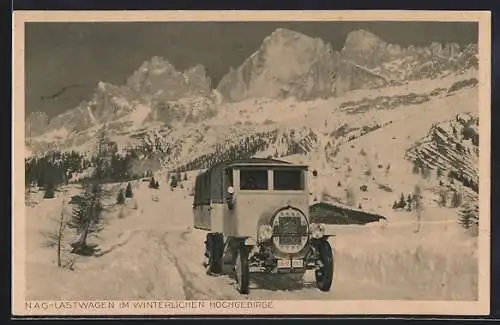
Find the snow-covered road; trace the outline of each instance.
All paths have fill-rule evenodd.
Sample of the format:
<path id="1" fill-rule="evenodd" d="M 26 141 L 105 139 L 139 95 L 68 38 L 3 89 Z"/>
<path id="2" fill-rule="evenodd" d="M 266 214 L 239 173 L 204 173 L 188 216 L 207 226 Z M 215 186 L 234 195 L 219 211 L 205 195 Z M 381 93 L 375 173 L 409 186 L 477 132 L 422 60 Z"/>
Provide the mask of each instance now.
<path id="1" fill-rule="evenodd" d="M 57 207 L 57 201 L 42 200 L 37 207 L 27 209 L 29 226 L 27 264 L 27 294 L 29 299 L 138 299 L 159 300 L 182 299 L 194 300 L 213 299 L 355 300 L 380 299 L 392 300 L 403 299 L 473 299 L 477 294 L 477 260 L 475 247 L 462 239 L 462 233 L 436 231 L 432 229 L 419 235 L 413 233 L 413 227 L 394 227 L 383 230 L 376 226 L 358 226 L 336 231 L 338 235 L 332 240 L 336 258 L 334 281 L 331 292 L 320 292 L 315 286 L 313 272 L 308 272 L 302 279 L 286 276 L 252 274 L 249 295 L 239 295 L 229 270 L 222 276 L 207 276 L 204 264 L 204 243 L 206 232 L 192 228 L 191 198 L 187 190 L 162 188 L 158 190 L 149 189 L 144 181 L 138 187 L 134 189 L 134 200 L 127 203 L 120 218 L 116 216 L 119 208 L 115 205 L 114 216 L 110 214 L 105 228 L 96 239 L 101 252 L 99 257 L 80 257 L 76 260 L 74 271 L 56 268 L 54 248 L 40 247 L 40 239 L 37 235 L 43 218 L 39 213 L 53 214 Z M 158 202 L 152 199 L 153 194 L 159 197 Z"/>

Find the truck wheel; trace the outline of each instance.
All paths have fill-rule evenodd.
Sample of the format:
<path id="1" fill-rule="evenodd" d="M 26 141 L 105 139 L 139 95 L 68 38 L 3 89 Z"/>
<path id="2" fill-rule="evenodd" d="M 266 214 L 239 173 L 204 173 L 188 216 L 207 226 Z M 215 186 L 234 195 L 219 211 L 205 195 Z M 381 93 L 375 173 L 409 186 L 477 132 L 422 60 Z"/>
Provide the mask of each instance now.
<path id="1" fill-rule="evenodd" d="M 315 274 L 316 284 L 317 288 L 324 292 L 325 292 L 330 290 L 333 278 L 334 265 L 334 261 L 332 249 L 329 242 L 326 240 L 320 240 L 317 247 L 319 251 L 319 259 L 322 266 L 318 269 L 315 270 Z"/>
<path id="2" fill-rule="evenodd" d="M 222 258 L 224 246 L 223 238 L 221 234 L 216 233 L 214 234 L 208 234 L 206 242 L 208 255 L 208 268 L 207 273 L 218 274 L 222 273 Z"/>
<path id="3" fill-rule="evenodd" d="M 249 271 L 248 252 L 248 248 L 242 245 L 237 249 L 235 263 L 234 267 L 236 282 L 237 280 L 237 288 L 239 293 L 244 294 L 248 294 L 249 290 Z"/>

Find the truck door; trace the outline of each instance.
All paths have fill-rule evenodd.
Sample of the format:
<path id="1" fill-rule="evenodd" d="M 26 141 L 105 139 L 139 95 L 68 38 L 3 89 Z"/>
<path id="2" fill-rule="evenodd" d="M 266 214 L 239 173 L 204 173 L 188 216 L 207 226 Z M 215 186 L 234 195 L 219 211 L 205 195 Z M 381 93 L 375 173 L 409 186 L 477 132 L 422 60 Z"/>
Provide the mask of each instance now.
<path id="1" fill-rule="evenodd" d="M 225 235 L 229 235 L 233 234 L 235 218 L 234 212 L 236 208 L 230 209 L 229 208 L 227 201 L 230 197 L 227 190 L 229 186 L 235 187 L 233 175 L 233 169 L 229 168 L 225 168 L 223 175 L 223 198 L 224 202 L 223 213 L 223 231 Z"/>

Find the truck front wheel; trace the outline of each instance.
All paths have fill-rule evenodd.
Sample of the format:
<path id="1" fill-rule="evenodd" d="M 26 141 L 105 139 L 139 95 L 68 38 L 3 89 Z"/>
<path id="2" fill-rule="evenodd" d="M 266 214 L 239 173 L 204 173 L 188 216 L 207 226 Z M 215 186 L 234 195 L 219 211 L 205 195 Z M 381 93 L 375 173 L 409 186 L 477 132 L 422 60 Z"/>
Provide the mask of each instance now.
<path id="1" fill-rule="evenodd" d="M 207 234 L 206 245 L 208 256 L 208 268 L 207 273 L 212 274 L 218 274 L 222 273 L 222 260 L 224 245 L 223 237 L 222 234 L 216 233 Z"/>
<path id="2" fill-rule="evenodd" d="M 331 287 L 333 279 L 334 262 L 334 258 L 332 250 L 330 243 L 326 240 L 321 240 L 317 243 L 317 247 L 319 254 L 319 267 L 315 271 L 316 286 L 320 290 L 324 292 L 329 291 Z"/>
<path id="3" fill-rule="evenodd" d="M 248 256 L 249 252 L 247 246 L 242 245 L 237 248 L 234 268 L 236 281 L 237 281 L 237 288 L 239 293 L 244 294 L 249 294 L 249 265 Z"/>

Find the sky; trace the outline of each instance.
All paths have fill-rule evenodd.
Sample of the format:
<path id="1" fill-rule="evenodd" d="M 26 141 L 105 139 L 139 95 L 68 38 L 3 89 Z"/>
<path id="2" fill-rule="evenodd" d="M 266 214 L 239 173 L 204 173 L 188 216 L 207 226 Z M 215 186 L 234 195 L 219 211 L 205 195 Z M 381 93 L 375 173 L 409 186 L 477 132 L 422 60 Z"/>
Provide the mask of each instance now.
<path id="1" fill-rule="evenodd" d="M 347 34 L 353 30 L 366 29 L 376 34 L 389 43 L 398 44 L 404 47 L 411 45 L 421 46 L 436 42 L 444 43 L 453 42 L 463 45 L 477 42 L 478 32 L 477 23 L 449 22 L 340 22 L 145 22 L 51 23 L 39 22 L 26 24 L 25 47 L 26 113 L 41 111 L 52 117 L 76 106 L 83 100 L 89 100 L 99 80 L 120 86 L 145 61 L 154 56 L 161 56 L 173 64 L 177 70 L 183 70 L 200 63 L 205 67 L 214 87 L 231 66 L 235 68 L 260 47 L 264 38 L 278 28 L 286 28 L 314 37 L 319 37 L 339 51 L 342 47 Z M 79 85 L 68 89 L 59 96 L 52 99 L 48 98 L 66 86 Z"/>

